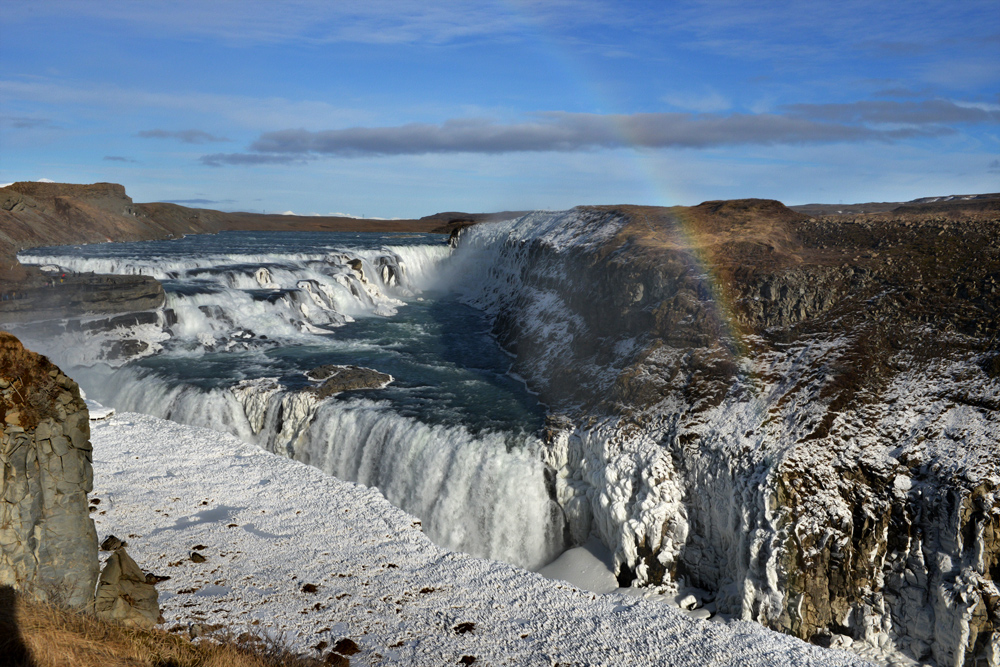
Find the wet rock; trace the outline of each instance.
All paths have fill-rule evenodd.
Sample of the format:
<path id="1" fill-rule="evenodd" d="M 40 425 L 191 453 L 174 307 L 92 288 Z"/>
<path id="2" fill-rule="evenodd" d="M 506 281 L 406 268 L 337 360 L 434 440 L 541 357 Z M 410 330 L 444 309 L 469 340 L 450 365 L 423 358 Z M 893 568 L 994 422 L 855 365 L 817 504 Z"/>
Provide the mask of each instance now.
<path id="1" fill-rule="evenodd" d="M 360 652 L 360 647 L 354 641 L 349 638 L 342 638 L 336 643 L 332 649 L 335 652 L 347 656 L 355 655 Z"/>
<path id="2" fill-rule="evenodd" d="M 139 275 L 129 276 L 106 276 L 90 274 L 67 274 L 58 282 L 22 287 L 17 290 L 21 297 L 15 300 L 0 301 L 0 318 L 6 322 L 33 322 L 41 320 L 75 317 L 88 314 L 100 314 L 155 310 L 164 304 L 165 296 L 162 285 L 152 277 Z"/>
<path id="3" fill-rule="evenodd" d="M 316 396 L 321 399 L 340 392 L 365 389 L 379 389 L 384 387 L 392 381 L 392 376 L 367 368 L 350 365 L 324 365 L 311 370 L 306 374 L 310 379 L 323 381 L 320 386 L 312 389 Z"/>
<path id="4" fill-rule="evenodd" d="M 110 361 L 128 359 L 139 356 L 149 349 L 148 343 L 144 341 L 132 339 L 126 339 L 112 342 L 106 351 L 105 358 Z"/>

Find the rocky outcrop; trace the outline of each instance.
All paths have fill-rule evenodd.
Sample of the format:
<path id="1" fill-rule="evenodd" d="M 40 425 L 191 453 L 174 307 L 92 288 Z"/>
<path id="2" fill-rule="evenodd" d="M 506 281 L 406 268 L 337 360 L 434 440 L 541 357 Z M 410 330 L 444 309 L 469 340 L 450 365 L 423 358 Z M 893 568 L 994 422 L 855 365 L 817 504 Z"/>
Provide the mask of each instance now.
<path id="1" fill-rule="evenodd" d="M 158 594 L 153 584 L 147 582 L 147 577 L 135 562 L 127 553 L 124 546 L 118 546 L 107 560 L 101 573 L 97 588 L 94 609 L 98 618 L 140 628 L 149 628 L 163 621 L 158 604 Z"/>
<path id="2" fill-rule="evenodd" d="M 945 221 L 930 217 L 812 220 L 774 202 L 747 200 L 671 209 L 630 207 L 578 209 L 561 215 L 535 214 L 516 223 L 465 230 L 456 257 L 467 256 L 486 276 L 468 297 L 493 317 L 495 334 L 517 358 L 516 369 L 562 418 L 550 420 L 546 458 L 553 471 L 555 492 L 578 542 L 594 530 L 615 553 L 620 584 L 689 584 L 712 592 L 718 609 L 818 643 L 892 650 L 941 665 L 995 664 L 1000 651 L 1000 450 L 1000 383 L 995 372 L 1000 324 L 1000 221 L 987 217 Z"/>
<path id="3" fill-rule="evenodd" d="M 76 316 L 153 310 L 163 306 L 165 295 L 161 284 L 152 277 L 139 275 L 123 276 L 111 276 L 88 274 L 47 275 L 41 284 L 8 289 L 0 291 L 0 323 L 31 322 Z"/>
<path id="4" fill-rule="evenodd" d="M 46 359 L 25 349 L 15 337 L 0 331 L 0 419 L 3 425 L 0 447 L 0 584 L 10 585 L 39 599 L 54 601 L 78 608 L 92 603 L 98 571 L 96 530 L 88 512 L 87 493 L 91 490 L 93 477 L 88 412 L 77 385 Z"/>
<path id="5" fill-rule="evenodd" d="M 316 381 L 322 381 L 321 385 L 312 389 L 316 396 L 321 399 L 341 392 L 365 389 L 381 389 L 393 381 L 392 376 L 373 369 L 351 365 L 324 365 L 307 372 L 307 377 Z"/>

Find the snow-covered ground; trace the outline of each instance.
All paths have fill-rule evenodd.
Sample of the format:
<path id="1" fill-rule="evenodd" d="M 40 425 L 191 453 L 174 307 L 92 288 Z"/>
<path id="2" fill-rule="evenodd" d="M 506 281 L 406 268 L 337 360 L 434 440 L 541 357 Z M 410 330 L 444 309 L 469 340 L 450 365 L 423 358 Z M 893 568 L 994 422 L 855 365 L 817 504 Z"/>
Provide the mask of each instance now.
<path id="1" fill-rule="evenodd" d="M 665 604 L 619 593 L 599 595 L 506 564 L 443 550 L 424 536 L 417 520 L 389 504 L 377 490 L 335 479 L 310 466 L 268 453 L 228 435 L 132 413 L 120 413 L 92 422 L 97 511 L 93 514 L 101 540 L 110 533 L 128 542 L 128 551 L 144 570 L 171 577 L 158 585 L 166 628 L 221 624 L 236 635 L 246 631 L 279 638 L 299 652 L 350 637 L 362 649 L 351 664 L 455 665 L 466 655 L 485 665 L 867 665 L 847 652 L 820 649 L 748 622 L 719 623 L 694 619 Z M 601 575 L 595 557 L 577 553 L 584 566 Z M 204 562 L 193 562 L 192 553 L 202 554 Z"/>

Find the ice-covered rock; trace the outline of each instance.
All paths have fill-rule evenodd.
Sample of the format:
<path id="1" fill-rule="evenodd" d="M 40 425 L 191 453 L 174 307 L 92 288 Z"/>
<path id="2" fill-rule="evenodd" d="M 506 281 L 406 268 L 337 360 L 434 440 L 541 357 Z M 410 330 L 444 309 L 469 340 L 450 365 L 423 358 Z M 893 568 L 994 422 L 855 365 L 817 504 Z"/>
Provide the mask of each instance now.
<path id="1" fill-rule="evenodd" d="M 847 653 L 823 649 L 746 622 L 718 624 L 696 620 L 657 601 L 619 595 L 596 595 L 504 563 L 448 551 L 431 542 L 414 517 L 389 504 L 378 490 L 339 480 L 310 467 L 274 456 L 226 435 L 132 413 L 122 413 L 95 426 L 94 440 L 98 463 L 97 494 L 114 501 L 98 519 L 101 533 L 137 534 L 132 552 L 143 565 L 168 571 L 172 577 L 160 584 L 162 612 L 169 627 L 187 626 L 197 634 L 220 624 L 234 634 L 248 632 L 279 638 L 294 651 L 313 656 L 316 645 L 351 653 L 351 664 L 386 663 L 421 667 L 460 663 L 464 655 L 476 656 L 476 664 L 551 665 L 670 665 L 678 667 L 737 664 L 752 667 L 862 667 L 869 663 Z M 202 545 L 208 561 L 199 566 L 186 558 L 192 545 Z M 309 489 L 308 493 L 289 493 L 288 489 Z M 154 478 L 155 485 L 135 483 Z"/>
<path id="2" fill-rule="evenodd" d="M 613 551 L 620 582 L 646 584 L 679 581 L 715 592 L 718 610 L 808 639 L 849 635 L 858 651 L 894 651 L 910 659 L 950 665 L 987 657 L 998 637 L 1000 558 L 1000 376 L 993 343 L 1000 296 L 988 288 L 1000 269 L 993 241 L 1000 233 L 997 223 L 971 221 L 948 232 L 935 223 L 813 224 L 775 202 L 711 202 L 689 209 L 587 208 L 468 228 L 454 257 L 479 278 L 465 280 L 466 299 L 492 315 L 496 335 L 517 358 L 515 369 L 548 405 L 574 423 L 549 429 L 544 459 L 554 470 L 556 494 L 577 541 L 593 529 Z M 895 261 L 871 261 L 874 245 Z"/>

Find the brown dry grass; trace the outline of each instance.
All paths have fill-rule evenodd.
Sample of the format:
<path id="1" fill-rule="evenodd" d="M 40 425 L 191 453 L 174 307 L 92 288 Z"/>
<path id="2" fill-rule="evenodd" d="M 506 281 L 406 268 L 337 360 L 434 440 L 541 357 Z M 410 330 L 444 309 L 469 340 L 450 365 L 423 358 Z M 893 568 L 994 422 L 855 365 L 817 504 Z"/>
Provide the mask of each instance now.
<path id="1" fill-rule="evenodd" d="M 6 332 L 0 332 L 0 378 L 10 383 L 10 389 L 0 405 L 0 425 L 9 411 L 17 410 L 19 414 L 19 425 L 28 430 L 34 429 L 41 420 L 53 415 L 53 405 L 56 396 L 61 389 L 50 372 L 58 370 L 48 359 L 25 348 L 16 337 Z"/>
<path id="2" fill-rule="evenodd" d="M 296 656 L 278 647 L 261 642 L 228 640 L 220 643 L 206 642 L 194 644 L 182 637 L 160 630 L 141 630 L 101 621 L 92 615 L 70 611 L 48 604 L 32 602 L 5 587 L 0 589 L 0 663 L 14 667 L 314 667 L 323 664 L 316 660 Z"/>

